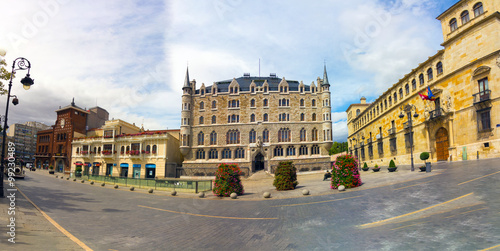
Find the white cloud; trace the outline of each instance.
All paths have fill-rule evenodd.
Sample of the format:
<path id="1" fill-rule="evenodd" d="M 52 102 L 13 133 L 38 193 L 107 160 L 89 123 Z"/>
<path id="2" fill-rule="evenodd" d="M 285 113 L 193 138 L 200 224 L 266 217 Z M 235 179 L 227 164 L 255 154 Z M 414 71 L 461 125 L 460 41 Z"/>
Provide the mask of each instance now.
<path id="1" fill-rule="evenodd" d="M 20 98 L 20 105 L 10 109 L 9 122 L 35 120 L 52 124 L 57 116 L 54 112 L 58 107 L 68 105 L 74 96 L 77 104 L 83 108 L 98 105 L 108 110 L 111 117 L 123 119 L 153 129 L 180 127 L 180 97 L 187 64 L 192 77 L 199 85 L 241 76 L 246 71 L 258 76 L 260 58 L 261 76 L 274 72 L 279 76 L 310 83 L 323 74 L 323 61 L 326 60 L 332 91 L 333 116 L 336 137 L 346 137 L 345 110 L 351 102 L 359 102 L 359 96 L 365 96 L 370 100 L 375 98 L 439 48 L 442 40 L 439 21 L 434 20 L 435 14 L 454 4 L 435 0 L 399 0 L 384 2 L 372 0 L 332 1 L 241 1 L 227 0 L 205 1 L 152 1 L 144 2 L 136 0 L 78 1 L 42 0 L 34 4 L 24 1 L 0 1 L 0 8 L 9 10 L 0 16 L 0 31 L 0 46 L 8 51 L 6 58 L 10 68 L 11 61 L 20 55 L 28 58 L 32 64 L 31 74 L 36 84 L 26 93 L 16 79 L 12 92 Z M 0 112 L 4 109 L 4 102 L 0 102 Z M 364 42 L 358 39 L 364 36 L 369 38 Z M 13 43 L 12 37 L 21 38 Z"/>

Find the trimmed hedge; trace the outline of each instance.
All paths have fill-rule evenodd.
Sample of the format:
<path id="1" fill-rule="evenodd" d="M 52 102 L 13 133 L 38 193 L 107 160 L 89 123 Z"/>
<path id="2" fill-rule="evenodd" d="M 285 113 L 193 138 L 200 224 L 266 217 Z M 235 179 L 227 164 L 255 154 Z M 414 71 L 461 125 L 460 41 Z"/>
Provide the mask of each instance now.
<path id="1" fill-rule="evenodd" d="M 216 173 L 215 174 L 215 178 L 213 192 L 216 195 L 222 197 L 229 197 L 231 193 L 235 193 L 238 195 L 243 195 L 244 193 L 243 185 L 242 185 L 240 177 L 243 174 L 237 164 L 220 164 Z"/>
<path id="2" fill-rule="evenodd" d="M 342 185 L 346 188 L 351 188 L 360 186 L 362 183 L 358 169 L 358 165 L 355 157 L 351 155 L 341 155 L 337 157 L 337 158 L 334 164 L 332 172 L 331 185 L 331 189 L 336 189 Z"/>
<path id="3" fill-rule="evenodd" d="M 389 164 L 389 168 L 391 168 L 396 167 L 395 162 L 391 159 L 391 160 Z"/>
<path id="4" fill-rule="evenodd" d="M 280 162 L 276 170 L 275 175 L 275 180 L 274 178 L 273 186 L 275 186 L 277 190 L 293 190 L 298 184 L 295 165 L 294 166 L 292 161 L 282 161 L 284 162 Z"/>
<path id="5" fill-rule="evenodd" d="M 420 155 L 420 159 L 424 161 L 424 162 L 430 157 L 428 152 L 422 152 Z"/>

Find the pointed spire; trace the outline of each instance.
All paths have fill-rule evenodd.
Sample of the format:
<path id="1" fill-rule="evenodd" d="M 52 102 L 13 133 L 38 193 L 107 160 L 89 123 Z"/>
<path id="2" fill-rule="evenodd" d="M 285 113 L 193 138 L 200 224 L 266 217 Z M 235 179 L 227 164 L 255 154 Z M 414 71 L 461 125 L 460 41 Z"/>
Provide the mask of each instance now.
<path id="1" fill-rule="evenodd" d="M 71 105 L 74 106 L 75 106 L 74 97 L 73 97 Z"/>
<path id="2" fill-rule="evenodd" d="M 326 68 L 326 62 L 324 65 L 324 72 L 323 81 L 323 85 L 330 85 L 328 80 Z"/>
<path id="3" fill-rule="evenodd" d="M 183 88 L 190 88 L 190 84 L 189 77 L 188 67 L 187 67 L 185 79 L 185 82 Z"/>

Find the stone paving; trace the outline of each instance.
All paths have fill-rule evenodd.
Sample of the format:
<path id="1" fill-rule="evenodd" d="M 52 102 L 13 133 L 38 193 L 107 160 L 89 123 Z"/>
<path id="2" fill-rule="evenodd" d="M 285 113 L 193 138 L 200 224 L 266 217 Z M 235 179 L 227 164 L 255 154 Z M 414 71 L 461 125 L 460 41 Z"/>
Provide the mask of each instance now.
<path id="1" fill-rule="evenodd" d="M 397 184 L 404 187 L 403 183 L 442 174 L 448 166 L 440 169 L 441 164 L 433 164 L 433 171 L 429 173 L 416 171 L 411 173 L 408 167 L 401 167 L 396 173 L 389 173 L 384 169 L 379 172 L 361 172 L 363 186 L 342 192 L 330 189 L 327 181 L 323 181 L 324 171 L 298 174 L 299 187 L 293 191 L 276 191 L 272 185 L 273 177 L 265 173 L 258 173 L 254 176 L 243 180 L 245 195 L 241 196 L 236 200 L 228 198 L 219 198 L 208 192 L 206 199 L 199 199 L 196 194 L 182 193 L 175 197 L 192 199 L 193 208 L 172 208 L 177 211 L 183 211 L 196 214 L 205 205 L 204 200 L 211 201 L 220 200 L 220 207 L 206 209 L 203 213 L 209 215 L 218 215 L 223 207 L 225 215 L 252 214 L 244 209 L 228 207 L 231 201 L 254 201 L 258 204 L 262 201 L 275 201 L 278 206 L 282 204 L 281 199 L 288 199 L 287 203 L 299 202 L 303 202 L 302 189 L 308 189 L 312 195 L 306 196 L 312 199 L 316 196 L 360 191 Z M 6 241 L 8 204 L 6 198 L 0 198 L 0 229 L 1 233 L 0 250 L 82 250 L 82 248 L 73 242 L 54 226 L 29 202 L 18 192 L 16 198 L 16 244 L 12 245 Z M 281 225 L 270 222 L 250 222 L 246 225 L 232 226 L 230 220 L 218 219 L 218 225 L 222 224 L 227 221 L 227 227 L 233 229 L 234 234 L 241 237 L 243 250 L 258 246 L 257 243 L 275 243 L 271 246 L 260 245 L 264 249 L 295 249 L 288 235 L 292 229 L 308 227 L 307 225 L 297 225 L 292 221 L 286 221 L 286 224 Z M 93 225 L 94 231 L 103 232 L 103 242 L 116 242 L 117 247 L 121 247 L 121 250 L 127 250 L 127 246 L 137 242 L 143 242 L 148 240 L 143 238 L 132 239 L 128 238 L 126 242 L 121 241 L 121 237 L 114 234 L 105 226 Z M 174 215 L 171 219 L 173 225 L 169 225 L 166 229 L 175 229 L 175 224 L 194 224 L 206 231 L 210 229 L 217 230 L 211 218 L 197 218 L 196 224 L 183 215 Z M 275 212 L 269 210 L 262 210 L 256 217 L 274 217 L 278 216 L 281 220 L 293 215 L 307 214 L 308 207 L 292 207 L 285 210 L 277 208 Z M 153 196 L 159 200 L 136 203 L 161 208 L 162 201 L 169 200 L 170 191 L 154 191 Z M 140 200 L 133 195 L 138 193 L 143 194 L 147 193 L 147 189 L 137 189 L 132 193 L 125 187 L 114 189 L 110 184 L 102 188 L 111 193 L 130 193 L 129 200 Z M 192 235 L 177 236 L 168 239 L 173 244 L 186 242 L 198 239 Z M 39 176 L 54 177 L 43 170 L 26 173 L 35 179 Z M 74 186 L 91 186 L 88 182 L 83 184 L 64 179 L 57 182 L 63 187 L 66 182 L 70 183 Z M 157 232 L 158 236 L 150 236 L 147 238 L 166 238 L 164 226 L 160 226 Z M 108 204 L 109 210 L 116 210 L 116 215 L 126 212 L 128 208 L 114 209 L 111 202 L 97 202 Z M 224 236 L 211 235 L 211 238 L 220 238 L 218 245 L 224 246 Z M 262 193 L 268 191 L 273 195 L 271 199 L 262 199 Z M 270 235 L 269 232 L 280 232 L 284 235 Z M 325 237 L 324 241 L 327 245 L 331 239 Z M 131 222 L 129 227 L 133 230 L 135 223 Z M 207 246 L 204 248 L 215 249 L 215 246 Z M 185 219 L 178 223 L 174 219 Z M 278 212 L 286 212 L 283 216 Z M 98 183 L 92 186 L 101 186 Z M 194 228 L 192 233 L 197 234 Z M 312 222 L 313 225 L 321 223 Z M 80 223 L 83 227 L 85 222 Z M 258 229 L 263 229 L 259 233 Z M 464 165 L 460 163 L 456 165 Z"/>

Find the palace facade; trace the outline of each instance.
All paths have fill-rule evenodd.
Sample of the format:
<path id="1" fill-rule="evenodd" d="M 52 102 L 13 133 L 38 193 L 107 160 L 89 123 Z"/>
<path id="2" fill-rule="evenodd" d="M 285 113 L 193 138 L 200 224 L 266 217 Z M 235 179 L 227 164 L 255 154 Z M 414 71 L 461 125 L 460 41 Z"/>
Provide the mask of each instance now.
<path id="1" fill-rule="evenodd" d="M 495 0 L 461 0 L 436 18 L 441 22 L 444 41 L 441 46 L 445 47 L 423 62 L 381 95 L 373 103 L 366 103 L 366 99 L 362 98 L 360 104 L 352 104 L 347 110 L 349 152 L 360 157 L 361 161 L 373 166 L 375 164 L 387 166 L 390 160 L 394 159 L 397 164 L 409 164 L 411 151 L 413 147 L 415 163 L 423 163 L 419 158 L 420 152 L 430 152 L 432 161 L 448 161 L 500 157 L 500 140 L 498 128 L 500 123 L 500 2 Z M 435 100 L 423 100 L 418 93 L 427 94 L 428 88 L 435 96 Z M 408 120 L 411 116 L 413 124 Z"/>
<path id="2" fill-rule="evenodd" d="M 195 80 L 191 81 L 187 72 L 183 88 L 180 139 L 180 149 L 184 157 L 183 168 L 186 175 L 192 175 L 193 170 L 207 169 L 210 174 L 220 163 L 237 163 L 247 175 L 260 170 L 272 171 L 280 161 L 292 160 L 300 171 L 331 168 L 330 158 L 328 152 L 332 144 L 332 132 L 330 88 L 325 67 L 323 79 L 318 77 L 317 82 L 307 85 L 301 82 L 279 78 L 273 73 L 268 77 L 256 77 L 249 74 L 231 80 L 215 82 L 210 87 L 203 84 L 197 89 Z"/>
<path id="3" fill-rule="evenodd" d="M 82 166 L 82 173 L 85 175 L 94 175 L 136 178 L 146 178 L 150 179 L 155 178 L 172 177 L 176 177 L 176 169 L 182 162 L 182 156 L 179 151 L 179 130 L 166 130 L 148 131 L 121 120 L 109 120 L 100 128 L 88 132 L 86 136 L 74 139 L 72 143 L 72 172 L 74 172 L 77 166 Z"/>

